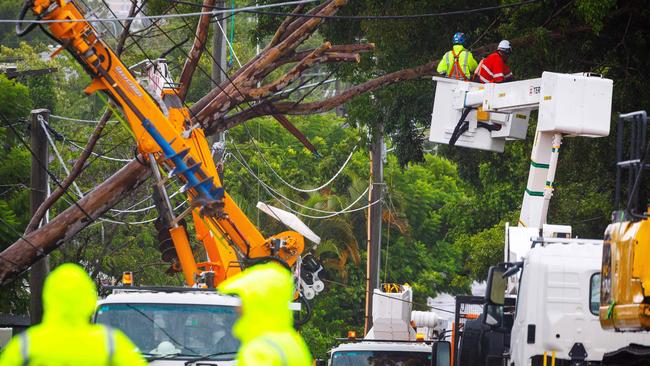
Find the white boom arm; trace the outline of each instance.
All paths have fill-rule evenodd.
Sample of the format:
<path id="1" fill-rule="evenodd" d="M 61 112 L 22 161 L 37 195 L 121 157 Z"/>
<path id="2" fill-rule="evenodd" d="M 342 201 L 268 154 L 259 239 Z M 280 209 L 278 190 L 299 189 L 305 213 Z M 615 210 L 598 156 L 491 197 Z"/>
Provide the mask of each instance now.
<path id="1" fill-rule="evenodd" d="M 600 137 L 609 135 L 613 80 L 587 74 L 565 74 L 544 72 L 540 78 L 497 84 L 482 84 L 438 77 L 432 78 L 437 82 L 429 141 L 449 144 L 451 139 L 457 138 L 454 145 L 503 153 L 505 141 L 525 139 L 531 110 L 539 110 L 528 181 L 520 213 L 519 226 L 541 229 L 545 223 L 549 204 L 552 194 L 559 150 L 563 135 L 594 137 Z"/>

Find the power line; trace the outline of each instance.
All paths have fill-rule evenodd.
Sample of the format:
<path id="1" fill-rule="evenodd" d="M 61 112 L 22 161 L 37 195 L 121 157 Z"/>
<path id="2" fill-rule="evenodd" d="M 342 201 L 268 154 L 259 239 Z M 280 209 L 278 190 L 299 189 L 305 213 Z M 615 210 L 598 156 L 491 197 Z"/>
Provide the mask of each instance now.
<path id="1" fill-rule="evenodd" d="M 37 247 L 23 236 L 20 232 L 15 229 L 15 228 L 0 217 L 0 222 L 7 227 L 16 233 L 19 237 L 21 239 L 24 241 L 36 251 L 38 256 L 40 257 L 44 256 L 43 254 L 43 250 Z M 11 264 L 17 269 L 22 269 L 22 266 L 21 266 L 17 263 L 10 260 L 1 255 L 0 254 L 0 259 L 1 259 Z"/>
<path id="2" fill-rule="evenodd" d="M 45 134 L 49 143 L 67 176 L 71 175 L 70 171 L 67 167 L 52 138 L 50 134 L 50 131 L 46 128 L 46 124 L 44 119 L 40 113 L 37 117 L 39 121 L 39 123 Z M 73 187 L 77 190 L 77 195 L 82 199 L 84 195 L 74 179 L 72 182 Z"/>
<path id="3" fill-rule="evenodd" d="M 271 193 L 271 194 L 275 199 L 278 196 L 302 208 L 322 213 L 331 214 L 335 214 L 332 216 L 324 216 L 319 218 L 333 217 L 333 216 L 353 211 L 345 211 L 346 209 L 339 211 L 333 211 L 323 210 L 303 205 L 287 197 L 259 178 L 259 176 L 255 174 L 250 166 L 244 159 L 242 154 L 238 151 L 239 155 L 242 160 L 241 162 L 236 156 L 232 155 L 234 159 L 240 163 L 257 181 L 268 189 L 275 193 L 275 195 Z M 348 208 L 360 201 L 367 193 L 369 191 L 369 187 L 349 206 Z M 308 216 L 298 212 L 298 211 L 291 210 L 295 212 L 308 217 Z M 369 207 L 367 206 L 361 207 L 361 209 Z M 311 218 L 317 218 L 316 216 Z"/>
<path id="4" fill-rule="evenodd" d="M 57 185 L 59 188 L 63 189 L 65 194 L 69 196 L 73 200 L 73 204 L 87 217 L 94 223 L 95 219 L 83 209 L 76 199 L 73 197 L 68 188 L 64 188 L 61 183 L 57 178 L 48 168 L 45 162 L 43 162 L 39 159 L 31 148 L 16 129 L 13 125 L 7 124 L 8 120 L 4 114 L 0 113 L 0 118 L 5 121 L 5 126 L 10 128 L 14 133 L 19 140 L 25 147 L 30 153 L 34 159 L 39 165 Z"/>
<path id="5" fill-rule="evenodd" d="M 241 8 L 238 12 L 250 13 L 264 15 L 288 17 L 288 16 L 295 17 L 340 20 L 405 20 L 434 17 L 465 15 L 508 8 L 519 7 L 539 2 L 542 0 L 529 0 L 523 2 L 486 7 L 461 10 L 450 11 L 434 13 L 428 13 L 404 15 L 387 15 L 383 16 L 379 15 L 322 15 L 295 13 L 279 12 L 266 11 L 246 8 Z M 167 0 L 176 3 L 202 7 L 203 5 L 181 0 Z M 211 6 L 208 8 L 218 9 L 222 9 L 221 7 Z"/>
<path id="6" fill-rule="evenodd" d="M 327 186 L 334 181 L 343 170 L 353 155 L 353 154 L 357 147 L 355 146 L 342 166 L 332 178 L 322 185 L 318 187 L 310 189 L 304 189 L 296 187 L 287 182 L 268 162 L 261 151 L 247 125 L 244 123 L 244 127 L 247 132 L 254 147 L 265 164 L 281 182 L 293 190 L 305 193 L 309 193 L 317 191 Z M 295 103 L 296 105 L 323 83 L 329 76 L 319 83 L 318 83 L 307 93 L 299 100 Z M 239 63 L 239 61 L 234 50 L 231 46 L 231 51 Z M 300 89 L 300 87 L 287 91 L 290 93 L 296 90 Z M 309 207 L 298 204 L 300 206 L 311 209 Z M 288 199 L 296 205 L 297 203 Z M 248 103 L 252 109 L 254 107 Z M 229 80 L 231 79 L 227 76 Z M 221 30 L 223 32 L 222 27 Z M 242 157 L 240 152 L 240 156 Z"/>
<path id="7" fill-rule="evenodd" d="M 324 188 L 330 184 L 340 175 L 351 159 L 353 155 L 357 148 L 357 146 L 355 146 L 350 153 L 345 161 L 341 166 L 337 172 L 325 183 L 318 187 L 307 189 L 297 187 L 288 182 L 280 176 L 274 168 L 268 163 L 259 150 L 258 151 L 263 160 L 276 177 L 283 183 L 288 187 L 296 191 L 306 193 L 310 193 L 318 191 Z"/>
<path id="8" fill-rule="evenodd" d="M 80 119 L 63 116 L 50 114 L 49 117 L 55 119 L 68 121 L 75 122 L 91 124 L 98 124 L 99 122 L 98 120 L 94 120 Z M 120 121 L 114 120 L 110 120 L 107 122 L 112 123 L 117 123 Z"/>
<path id="9" fill-rule="evenodd" d="M 284 184 L 293 189 L 304 193 L 308 193 L 317 191 L 327 186 L 340 174 L 351 158 L 356 148 L 356 145 L 344 164 L 334 176 L 322 186 L 312 189 L 302 189 L 294 186 L 289 183 L 278 174 L 268 162 L 260 150 L 251 133 L 247 125 L 244 123 L 244 127 L 248 134 L 255 148 L 267 167 L 273 172 L 275 176 L 279 178 Z M 210 56 L 214 62 L 239 94 L 245 99 L 245 97 L 227 73 L 225 69 L 215 60 L 213 55 L 211 53 Z M 224 89 L 209 76 L 212 81 L 222 90 L 229 99 L 234 102 L 234 98 L 227 93 Z M 242 66 L 230 42 L 228 44 L 234 57 L 237 61 L 240 67 Z M 309 92 L 296 103 L 297 104 L 319 86 L 320 86 L 323 81 L 320 82 Z M 302 207 L 314 210 L 316 209 L 303 206 L 283 196 L 286 199 Z M 249 102 L 245 101 L 248 106 L 255 111 L 255 107 Z M 225 32 L 218 22 L 221 31 L 225 37 Z M 274 191 L 282 196 L 280 193 L 275 190 Z M 243 157 L 240 152 L 240 156 L 243 160 Z M 241 105 L 237 107 L 241 109 Z M 325 80 L 329 78 L 328 76 Z"/>
<path id="10" fill-rule="evenodd" d="M 134 159 L 129 159 L 117 158 L 98 153 L 91 151 L 91 154 L 96 157 L 99 158 L 110 161 L 119 162 L 130 162 Z M 81 146 L 74 142 L 70 140 L 66 139 L 65 141 L 76 148 L 80 149 L 84 149 L 85 148 Z"/>
<path id="11" fill-rule="evenodd" d="M 238 161 L 245 169 L 250 174 L 262 185 L 269 195 L 290 211 L 300 216 L 315 219 L 325 219 L 337 216 L 343 214 L 350 213 L 366 209 L 382 201 L 382 199 L 377 200 L 366 205 L 352 209 L 350 208 L 357 203 L 367 194 L 369 187 L 358 197 L 351 204 L 339 211 L 330 211 L 322 210 L 303 205 L 288 198 L 263 181 L 257 176 L 246 162 L 242 155 L 238 152 L 243 162 L 239 160 L 236 156 L 232 155 L 234 159 Z M 300 207 L 311 210 L 324 213 L 329 213 L 328 215 L 318 216 L 301 213 L 286 204 L 278 198 L 278 196 Z M 237 150 L 236 144 L 235 149 Z"/>
<path id="12" fill-rule="evenodd" d="M 219 14 L 245 12 L 256 8 L 260 9 L 303 4 L 315 2 L 320 0 L 299 0 L 297 1 L 291 1 L 280 3 L 247 7 L 237 8 L 238 9 L 216 10 L 205 12 L 198 12 L 175 14 L 167 14 L 147 16 L 118 17 L 110 18 L 76 19 L 53 19 L 49 20 L 27 19 L 0 19 L 0 23 L 21 24 L 39 24 L 62 23 L 91 22 L 120 22 L 124 21 L 143 20 L 149 20 L 168 19 L 194 17 L 206 15 L 215 16 Z"/>
<path id="13" fill-rule="evenodd" d="M 52 147 L 55 154 L 66 174 L 70 176 L 70 172 L 67 166 L 50 135 L 49 131 L 44 120 L 41 117 L 40 121 L 42 126 L 44 130 L 50 145 Z M 134 210 L 126 209 L 127 210 L 110 209 L 111 212 L 115 212 L 119 214 L 135 213 L 144 212 L 148 211 L 156 207 L 154 205 L 143 208 Z M 77 191 L 77 195 L 81 198 L 83 198 L 84 194 L 78 186 L 76 182 L 72 182 L 73 185 Z M 170 196 L 171 199 L 176 195 L 181 192 L 180 189 Z M 138 224 L 136 223 L 127 223 L 130 224 Z"/>

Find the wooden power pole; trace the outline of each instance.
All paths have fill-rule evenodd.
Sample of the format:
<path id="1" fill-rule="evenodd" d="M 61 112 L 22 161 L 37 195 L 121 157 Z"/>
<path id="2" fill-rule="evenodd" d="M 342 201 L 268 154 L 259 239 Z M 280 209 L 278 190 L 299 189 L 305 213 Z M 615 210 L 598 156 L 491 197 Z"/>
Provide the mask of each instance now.
<path id="1" fill-rule="evenodd" d="M 37 109 L 31 111 L 31 147 L 34 152 L 31 163 L 30 190 L 30 214 L 34 215 L 36 211 L 45 200 L 47 196 L 48 180 L 48 175 L 46 169 L 48 162 L 48 143 L 41 122 L 41 118 L 48 122 L 50 110 L 44 109 Z M 30 289 L 30 318 L 32 326 L 41 322 L 43 310 L 42 303 L 42 292 L 45 279 L 49 272 L 49 257 L 45 256 L 34 264 L 31 268 L 29 281 Z"/>
<path id="2" fill-rule="evenodd" d="M 372 312 L 373 290 L 379 288 L 379 270 L 381 250 L 382 206 L 381 202 L 383 189 L 383 125 L 379 124 L 373 132 L 371 144 L 371 184 L 369 194 L 369 199 L 367 233 L 367 260 L 366 283 L 366 290 L 365 323 L 364 330 L 366 335 L 372 326 Z"/>
<path id="3" fill-rule="evenodd" d="M 226 58 L 227 52 L 227 20 L 224 18 L 225 14 L 220 14 L 215 17 L 214 26 L 212 57 L 213 59 L 211 76 L 212 80 L 212 89 L 217 88 L 221 83 L 227 79 L 226 71 L 228 67 Z M 220 132 L 211 138 L 211 142 L 219 146 L 214 156 L 215 161 L 220 162 L 224 151 L 225 139 L 225 132 Z M 217 8 L 224 8 L 226 3 L 225 0 L 216 0 L 215 4 Z M 217 163 L 217 168 L 220 179 L 223 183 L 223 167 Z"/>
<path id="4" fill-rule="evenodd" d="M 226 78 L 225 72 L 227 69 L 226 55 L 227 47 L 226 37 L 227 31 L 227 22 L 224 18 L 225 14 L 220 14 L 215 17 L 214 22 L 213 48 L 212 50 L 213 60 L 211 76 L 212 78 L 212 88 L 218 87 Z M 225 7 L 225 0 L 216 0 L 215 5 L 217 9 Z"/>

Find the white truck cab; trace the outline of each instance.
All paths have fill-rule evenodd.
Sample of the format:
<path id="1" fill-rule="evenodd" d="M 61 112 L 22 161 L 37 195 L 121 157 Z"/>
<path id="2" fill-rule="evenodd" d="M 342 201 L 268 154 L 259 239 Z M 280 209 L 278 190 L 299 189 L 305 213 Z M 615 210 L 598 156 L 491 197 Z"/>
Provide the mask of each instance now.
<path id="1" fill-rule="evenodd" d="M 434 312 L 412 311 L 412 289 L 406 285 L 384 284 L 384 290 L 375 289 L 373 295 L 373 310 L 372 315 L 373 325 L 364 338 L 357 339 L 353 332 L 348 334 L 347 342 L 339 345 L 329 351 L 328 366 L 407 365 L 442 366 L 450 366 L 450 342 L 439 341 L 438 334 L 444 334 L 445 321 Z"/>
<path id="2" fill-rule="evenodd" d="M 517 301 L 511 335 L 508 365 L 520 366 L 552 364 L 586 365 L 601 362 L 605 353 L 619 349 L 632 343 L 650 344 L 650 333 L 613 333 L 601 329 L 598 316 L 600 296 L 600 270 L 602 250 L 602 240 L 559 238 L 534 238 L 528 243 L 532 246 L 520 262 L 513 268 L 520 267 L 519 273 L 510 277 L 518 277 L 518 281 L 514 281 L 517 287 Z M 493 289 L 506 288 L 503 271 L 493 267 L 490 271 L 487 294 L 492 297 Z"/>
<path id="3" fill-rule="evenodd" d="M 151 365 L 235 365 L 234 360 L 239 347 L 239 342 L 231 333 L 232 326 L 238 317 L 236 309 L 240 304 L 240 298 L 217 293 L 213 290 L 205 290 L 190 288 L 164 288 L 127 287 L 113 290 L 112 294 L 99 301 L 94 318 L 95 322 L 107 325 L 121 330 L 133 341 Z"/>
<path id="4" fill-rule="evenodd" d="M 404 343 L 385 341 L 381 342 L 369 341 L 361 341 L 357 343 L 345 343 L 333 348 L 330 352 L 330 358 L 329 365 L 333 366 L 400 365 L 431 365 L 432 347 L 431 342 L 411 343 Z"/>

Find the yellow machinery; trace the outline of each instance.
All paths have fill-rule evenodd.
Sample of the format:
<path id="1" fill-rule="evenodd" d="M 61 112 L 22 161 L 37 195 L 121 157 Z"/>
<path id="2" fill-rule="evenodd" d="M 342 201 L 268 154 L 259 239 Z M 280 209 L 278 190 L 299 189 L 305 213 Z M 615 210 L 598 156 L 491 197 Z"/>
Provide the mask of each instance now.
<path id="1" fill-rule="evenodd" d="M 128 69 L 101 38 L 73 1 L 61 0 L 27 0 L 19 14 L 22 21 L 30 8 L 38 20 L 52 21 L 42 25 L 42 30 L 61 45 L 55 54 L 65 49 L 78 61 L 92 78 L 92 82 L 84 91 L 89 94 L 98 91 L 105 92 L 122 110 L 128 121 L 141 155 L 152 167 L 159 187 L 164 193 L 163 201 L 170 219 L 167 227 L 176 253 L 167 258 L 173 263 L 172 270 L 183 272 L 187 285 L 192 286 L 198 281 L 206 282 L 208 287 L 215 286 L 226 278 L 239 272 L 248 265 L 267 260 L 276 260 L 290 267 L 296 265 L 304 248 L 304 237 L 297 232 L 286 231 L 265 239 L 223 188 L 203 131 L 190 117 L 188 109 L 184 107 L 174 87 L 164 89 L 161 96 L 167 107 L 166 115 L 152 96 L 141 86 Z M 176 176 L 185 184 L 184 191 L 192 205 L 188 209 L 176 217 L 163 187 L 168 176 Z M 203 243 L 209 261 L 196 262 L 182 219 L 192 214 L 197 239 Z M 37 25 L 32 22 L 27 28 L 16 27 L 18 35 L 24 35 Z"/>
<path id="2" fill-rule="evenodd" d="M 646 111 L 621 115 L 618 122 L 617 139 L 616 203 L 619 208 L 624 187 L 628 197 L 625 209 L 614 213 L 614 222 L 606 228 L 603 250 L 601 281 L 600 321 L 603 328 L 624 331 L 650 330 L 650 211 L 642 178 L 644 170 L 650 168 L 650 164 L 647 160 L 649 148 L 646 137 L 647 129 L 647 118 Z M 621 182 L 627 178 L 626 188 Z M 624 146 L 628 151 L 624 152 Z"/>

